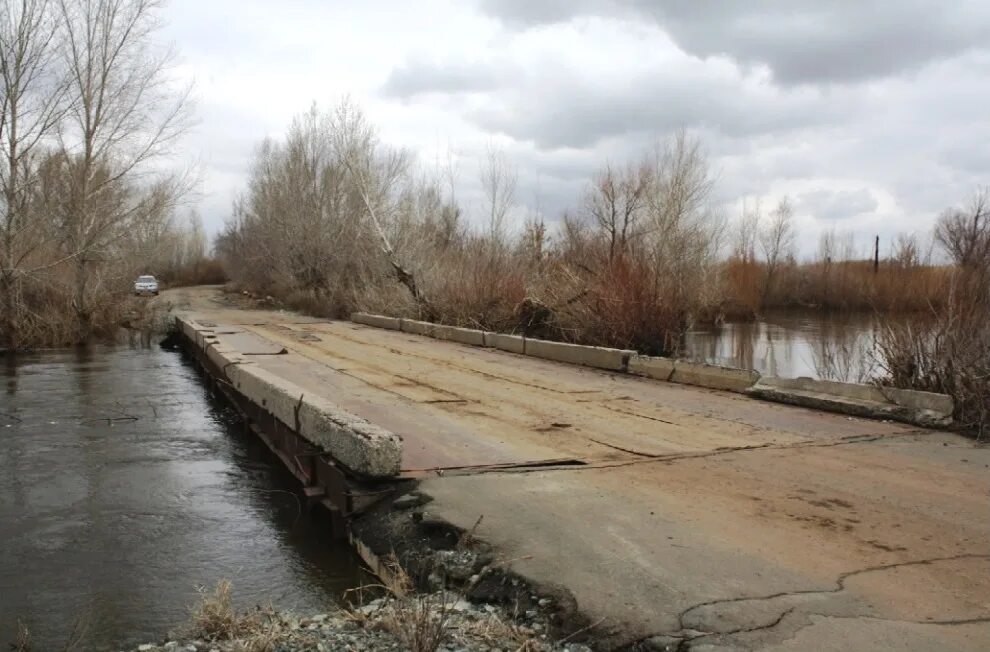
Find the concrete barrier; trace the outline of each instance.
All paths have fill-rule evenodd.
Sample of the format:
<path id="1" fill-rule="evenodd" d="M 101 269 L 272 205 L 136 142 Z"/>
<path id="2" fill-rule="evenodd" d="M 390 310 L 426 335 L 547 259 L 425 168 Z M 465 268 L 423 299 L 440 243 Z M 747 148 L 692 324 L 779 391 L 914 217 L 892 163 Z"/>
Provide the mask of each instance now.
<path id="1" fill-rule="evenodd" d="M 759 373 L 753 371 L 661 357 L 635 355 L 630 359 L 628 369 L 630 373 L 665 381 L 727 391 L 744 392 L 760 379 Z"/>
<path id="2" fill-rule="evenodd" d="M 943 394 L 889 387 L 879 387 L 880 391 L 890 400 L 903 407 L 916 410 L 924 410 L 947 415 L 952 415 L 954 411 L 954 402 L 951 396 Z"/>
<path id="3" fill-rule="evenodd" d="M 216 342 L 208 341 L 201 349 L 234 388 L 247 399 L 266 410 L 287 426 L 293 429 L 304 438 L 332 455 L 335 460 L 356 473 L 371 477 L 386 478 L 395 476 L 399 472 L 402 454 L 402 442 L 398 436 L 341 409 L 325 398 L 310 394 L 295 384 L 262 368 L 241 356 L 226 349 L 222 341 Z M 178 317 L 181 331 L 192 344 L 205 333 Z"/>
<path id="4" fill-rule="evenodd" d="M 401 330 L 407 333 L 420 335 L 429 337 L 433 337 L 434 324 L 428 322 L 405 319 L 401 319 Z"/>
<path id="5" fill-rule="evenodd" d="M 793 378 L 764 377 L 746 393 L 759 398 L 859 416 L 896 420 L 926 427 L 944 427 L 951 424 L 954 405 L 951 397 L 940 394 L 871 385 L 818 380 L 805 377 Z"/>
<path id="6" fill-rule="evenodd" d="M 511 335 L 498 333 L 486 332 L 484 336 L 485 346 L 490 348 L 494 348 L 511 353 L 521 354 L 525 354 L 525 339 L 523 336 Z"/>
<path id="7" fill-rule="evenodd" d="M 952 397 L 943 394 L 873 385 L 811 379 L 807 377 L 791 378 L 768 377 L 761 380 L 760 385 L 782 389 L 828 394 L 849 399 L 882 403 L 889 402 L 909 409 L 926 410 L 951 414 L 954 408 Z"/>
<path id="8" fill-rule="evenodd" d="M 682 360 L 675 360 L 672 374 L 669 378 L 671 382 L 736 392 L 744 392 L 751 387 L 760 379 L 760 374 L 754 371 L 693 362 Z"/>
<path id="9" fill-rule="evenodd" d="M 174 320 L 176 327 L 182 335 L 190 341 L 195 343 L 196 335 L 196 329 L 191 322 L 180 317 L 176 316 Z"/>
<path id="10" fill-rule="evenodd" d="M 350 318 L 352 322 L 358 323 L 379 328 L 394 330 L 401 330 L 401 319 L 389 317 L 358 312 L 360 313 L 353 313 Z"/>
<path id="11" fill-rule="evenodd" d="M 807 377 L 790 378 L 778 377 L 763 377 L 760 382 L 761 386 L 793 391 L 801 391 L 828 394 L 849 399 L 864 401 L 887 402 L 886 398 L 875 386 L 814 379 Z"/>
<path id="12" fill-rule="evenodd" d="M 484 346 L 485 342 L 484 338 L 485 334 L 483 331 L 450 326 L 434 325 L 433 332 L 433 336 L 437 339 L 446 340 L 469 345 L 478 346 Z"/>
<path id="13" fill-rule="evenodd" d="M 525 355 L 567 363 L 580 365 L 615 371 L 626 371 L 630 357 L 636 354 L 632 351 L 579 345 L 527 338 L 524 341 Z"/>
<path id="14" fill-rule="evenodd" d="M 675 362 L 672 358 L 657 357 L 641 355 L 635 355 L 630 358 L 628 366 L 629 373 L 644 376 L 658 380 L 665 381 L 669 381 L 674 371 Z"/>

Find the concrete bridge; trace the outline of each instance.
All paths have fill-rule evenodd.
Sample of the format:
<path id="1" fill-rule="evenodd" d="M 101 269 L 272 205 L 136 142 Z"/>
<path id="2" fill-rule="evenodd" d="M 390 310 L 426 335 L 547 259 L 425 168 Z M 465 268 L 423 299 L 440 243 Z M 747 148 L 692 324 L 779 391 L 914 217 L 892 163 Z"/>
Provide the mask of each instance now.
<path id="1" fill-rule="evenodd" d="M 958 435 L 908 424 L 859 418 L 767 402 L 743 395 L 519 355 L 508 340 L 501 346 L 476 346 L 362 324 L 314 319 L 284 312 L 242 309 L 215 290 L 196 288 L 171 292 L 187 341 L 231 392 L 282 442 L 282 459 L 309 486 L 306 492 L 340 512 L 359 511 L 376 500 L 355 491 L 333 491 L 337 473 L 371 482 L 386 477 L 407 481 L 429 499 L 428 516 L 467 530 L 479 523 L 475 535 L 492 545 L 506 565 L 538 586 L 559 586 L 571 594 L 604 648 L 637 645 L 643 649 L 990 650 L 990 450 Z"/>

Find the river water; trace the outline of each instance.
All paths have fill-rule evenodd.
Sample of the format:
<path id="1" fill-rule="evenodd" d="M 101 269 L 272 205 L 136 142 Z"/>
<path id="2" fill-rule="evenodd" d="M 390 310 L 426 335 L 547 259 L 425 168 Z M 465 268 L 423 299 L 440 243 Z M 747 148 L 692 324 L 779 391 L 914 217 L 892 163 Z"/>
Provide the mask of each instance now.
<path id="1" fill-rule="evenodd" d="M 791 310 L 769 312 L 756 321 L 727 323 L 721 327 L 695 330 L 688 334 L 686 340 L 686 357 L 710 363 L 756 370 L 765 376 L 804 377 L 855 382 L 863 381 L 875 372 L 873 349 L 878 327 L 875 315 L 868 313 L 838 314 L 815 311 Z"/>
<path id="2" fill-rule="evenodd" d="M 199 585 L 212 587 L 221 578 L 231 579 L 235 601 L 244 607 L 271 602 L 281 608 L 316 614 L 361 581 L 359 567 L 348 546 L 331 542 L 327 524 L 302 512 L 292 479 L 260 443 L 245 433 L 230 409 L 210 397 L 194 369 L 180 354 L 155 347 L 81 349 L 0 359 L 0 648 L 13 640 L 18 618 L 30 629 L 35 650 L 61 650 L 77 621 L 85 634 L 81 650 L 119 649 L 158 639 L 186 622 Z"/>

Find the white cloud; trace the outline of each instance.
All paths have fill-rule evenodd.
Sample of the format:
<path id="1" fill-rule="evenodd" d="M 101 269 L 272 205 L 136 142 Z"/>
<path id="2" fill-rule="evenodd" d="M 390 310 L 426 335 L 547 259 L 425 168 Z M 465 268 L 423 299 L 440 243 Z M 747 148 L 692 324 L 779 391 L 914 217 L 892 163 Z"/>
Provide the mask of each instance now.
<path id="1" fill-rule="evenodd" d="M 478 203 L 476 163 L 489 143 L 496 139 L 519 168 L 520 215 L 538 204 L 550 219 L 579 205 L 584 182 L 602 163 L 636 157 L 674 129 L 686 128 L 702 136 L 718 176 L 717 196 L 731 214 L 745 197 L 794 197 L 810 240 L 832 225 L 857 231 L 860 238 L 927 229 L 940 208 L 957 203 L 987 178 L 990 124 L 985 117 L 990 59 L 990 14 L 981 3 L 964 2 L 948 12 L 940 3 L 910 0 L 893 9 L 887 2 L 835 3 L 733 4 L 714 13 L 697 3 L 636 0 L 479 0 L 478 5 L 450 0 L 362 2 L 295 0 L 274 5 L 263 0 L 173 0 L 165 14 L 165 35 L 181 55 L 180 77 L 195 79 L 201 121 L 183 142 L 181 154 L 204 169 L 200 205 L 209 229 L 218 230 L 237 191 L 244 187 L 254 148 L 263 137 L 282 134 L 292 117 L 316 102 L 329 106 L 348 94 L 364 107 L 389 143 L 413 149 L 427 169 L 448 147 L 457 155 L 459 195 L 470 215 Z"/>

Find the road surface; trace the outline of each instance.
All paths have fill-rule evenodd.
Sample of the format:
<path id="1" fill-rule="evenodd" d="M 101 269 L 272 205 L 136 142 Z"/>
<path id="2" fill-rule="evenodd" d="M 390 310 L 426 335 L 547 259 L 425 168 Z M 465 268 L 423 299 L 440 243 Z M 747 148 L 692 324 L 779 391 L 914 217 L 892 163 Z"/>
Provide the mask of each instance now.
<path id="1" fill-rule="evenodd" d="M 563 586 L 573 594 L 582 613 L 596 624 L 602 646 L 622 646 L 658 635 L 687 639 L 690 649 L 828 650 L 990 650 L 990 449 L 958 435 L 768 403 L 733 394 L 647 380 L 342 322 L 313 319 L 286 312 L 239 309 L 215 289 L 193 288 L 166 294 L 179 310 L 224 326 L 259 365 L 403 437 L 403 474 L 421 479 L 430 515 L 469 529 L 483 516 L 477 535 L 494 545 L 515 571 L 536 582 Z"/>

